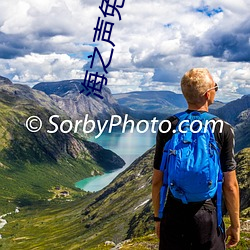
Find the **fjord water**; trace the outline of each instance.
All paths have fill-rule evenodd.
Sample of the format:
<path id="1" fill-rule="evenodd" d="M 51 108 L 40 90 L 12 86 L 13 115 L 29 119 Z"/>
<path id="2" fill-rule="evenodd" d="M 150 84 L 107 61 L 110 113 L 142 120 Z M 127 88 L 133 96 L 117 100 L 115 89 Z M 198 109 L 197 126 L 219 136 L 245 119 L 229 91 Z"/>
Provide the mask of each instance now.
<path id="1" fill-rule="evenodd" d="M 140 133 L 135 130 L 132 134 L 128 131 L 122 134 L 120 131 L 109 133 L 102 134 L 99 138 L 96 139 L 93 137 L 89 140 L 98 144 L 107 149 L 111 150 L 120 156 L 126 163 L 124 167 L 109 173 L 106 173 L 100 176 L 96 176 L 84 179 L 76 183 L 75 186 L 84 190 L 92 192 L 100 190 L 109 184 L 117 175 L 123 171 L 136 159 L 149 149 L 155 144 L 155 140 L 156 134 L 151 132 L 150 130 L 144 133 Z"/>

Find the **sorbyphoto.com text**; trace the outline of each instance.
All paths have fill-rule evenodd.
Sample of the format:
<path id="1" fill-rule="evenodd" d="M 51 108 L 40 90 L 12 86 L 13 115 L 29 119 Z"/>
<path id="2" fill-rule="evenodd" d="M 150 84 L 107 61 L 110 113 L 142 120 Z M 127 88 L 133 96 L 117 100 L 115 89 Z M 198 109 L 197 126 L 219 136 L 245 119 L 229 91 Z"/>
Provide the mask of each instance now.
<path id="1" fill-rule="evenodd" d="M 76 120 L 72 121 L 68 119 L 61 121 L 59 125 L 57 120 L 61 119 L 59 115 L 53 115 L 49 117 L 47 122 L 53 127 L 45 131 L 48 133 L 53 134 L 59 131 L 62 133 L 83 133 L 85 134 L 96 133 L 95 138 L 99 137 L 105 132 L 111 133 L 115 129 L 121 129 L 121 133 L 129 132 L 132 133 L 136 130 L 136 132 L 143 134 L 150 130 L 152 134 L 153 133 L 157 133 L 158 129 L 162 133 L 167 133 L 171 130 L 172 126 L 171 122 L 168 120 L 159 120 L 155 117 L 150 120 L 140 120 L 137 122 L 133 121 L 135 120 L 129 119 L 129 114 L 125 114 L 123 118 L 119 115 L 112 115 L 110 119 L 104 121 L 89 119 L 89 115 L 87 113 L 83 119 Z M 205 133 L 209 125 L 214 133 L 216 124 L 219 123 L 220 127 L 219 133 L 222 133 L 223 128 L 223 124 L 222 120 L 207 120 L 204 124 L 199 120 L 194 120 L 189 124 L 191 132 L 195 133 L 199 133 L 204 125 L 204 127 Z M 30 116 L 26 121 L 25 126 L 29 131 L 34 133 L 40 131 L 45 121 L 43 121 L 37 116 Z M 185 123 L 188 123 L 188 120 L 184 120 L 179 123 L 177 128 L 172 131 L 175 133 L 178 131 L 181 133 L 186 133 L 185 128 Z"/>

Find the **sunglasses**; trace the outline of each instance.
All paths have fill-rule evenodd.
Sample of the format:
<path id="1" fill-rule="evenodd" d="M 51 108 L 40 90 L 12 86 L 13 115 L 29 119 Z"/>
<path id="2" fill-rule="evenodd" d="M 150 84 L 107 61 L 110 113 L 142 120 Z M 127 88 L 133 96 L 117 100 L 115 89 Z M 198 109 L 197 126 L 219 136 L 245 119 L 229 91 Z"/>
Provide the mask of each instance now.
<path id="1" fill-rule="evenodd" d="M 217 83 L 215 83 L 215 86 L 206 90 L 206 92 L 202 95 L 204 95 L 209 91 L 215 89 L 216 93 L 218 91 L 218 87 L 219 88 Z"/>

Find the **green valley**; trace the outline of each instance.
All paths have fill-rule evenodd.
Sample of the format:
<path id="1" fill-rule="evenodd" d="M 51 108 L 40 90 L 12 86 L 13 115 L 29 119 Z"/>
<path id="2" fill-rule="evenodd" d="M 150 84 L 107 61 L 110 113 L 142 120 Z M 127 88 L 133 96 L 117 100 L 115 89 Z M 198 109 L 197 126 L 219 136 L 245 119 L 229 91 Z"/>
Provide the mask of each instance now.
<path id="1" fill-rule="evenodd" d="M 21 208 L 20 213 L 7 216 L 8 223 L 0 232 L 4 238 L 1 241 L 3 249 L 59 249 L 63 250 L 74 249 L 110 249 L 113 247 L 105 245 L 105 241 L 111 241 L 121 247 L 116 249 L 157 249 L 157 240 L 154 235 L 150 235 L 154 232 L 154 224 L 152 218 L 151 185 L 152 165 L 154 148 L 152 148 L 133 163 L 126 171 L 122 173 L 109 185 L 104 189 L 96 193 L 82 194 L 82 197 L 78 197 L 71 201 L 61 198 L 55 199 L 52 201 Z M 241 203 L 246 205 L 242 208 L 242 226 L 241 241 L 239 245 L 236 249 L 246 249 L 249 245 L 250 230 L 249 229 L 249 219 L 247 211 L 249 210 L 249 189 L 246 196 L 241 197 Z M 249 149 L 244 149 L 238 153 L 236 157 L 239 167 L 239 171 L 245 172 L 250 166 L 250 158 Z M 240 185 L 247 186 L 247 176 L 243 179 L 240 173 Z M 226 216 L 225 221 L 228 226 L 229 220 Z"/>

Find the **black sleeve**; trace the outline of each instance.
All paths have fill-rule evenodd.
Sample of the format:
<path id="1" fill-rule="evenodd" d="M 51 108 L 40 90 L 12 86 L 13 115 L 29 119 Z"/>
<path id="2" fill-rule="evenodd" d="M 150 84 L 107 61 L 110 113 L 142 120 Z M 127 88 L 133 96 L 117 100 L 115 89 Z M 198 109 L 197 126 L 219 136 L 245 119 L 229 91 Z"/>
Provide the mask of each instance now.
<path id="1" fill-rule="evenodd" d="M 178 122 L 178 120 L 176 117 L 172 116 L 166 119 L 167 121 L 168 119 L 171 123 L 172 124 L 171 128 L 168 133 L 163 133 L 158 130 L 156 138 L 156 145 L 154 159 L 154 163 L 153 165 L 154 169 L 160 170 L 160 167 L 163 153 L 164 147 L 167 141 L 171 139 L 173 134 L 171 130 L 175 129 Z M 162 131 L 167 131 L 168 129 L 169 124 L 167 123 L 163 123 L 162 127 Z"/>
<path id="2" fill-rule="evenodd" d="M 216 125 L 215 132 L 216 130 L 215 137 L 219 146 L 221 150 L 220 154 L 220 158 L 222 170 L 224 172 L 231 171 L 236 169 L 236 162 L 234 156 L 235 138 L 233 129 L 231 125 L 223 121 L 223 123 L 222 132 L 220 133 Z"/>

